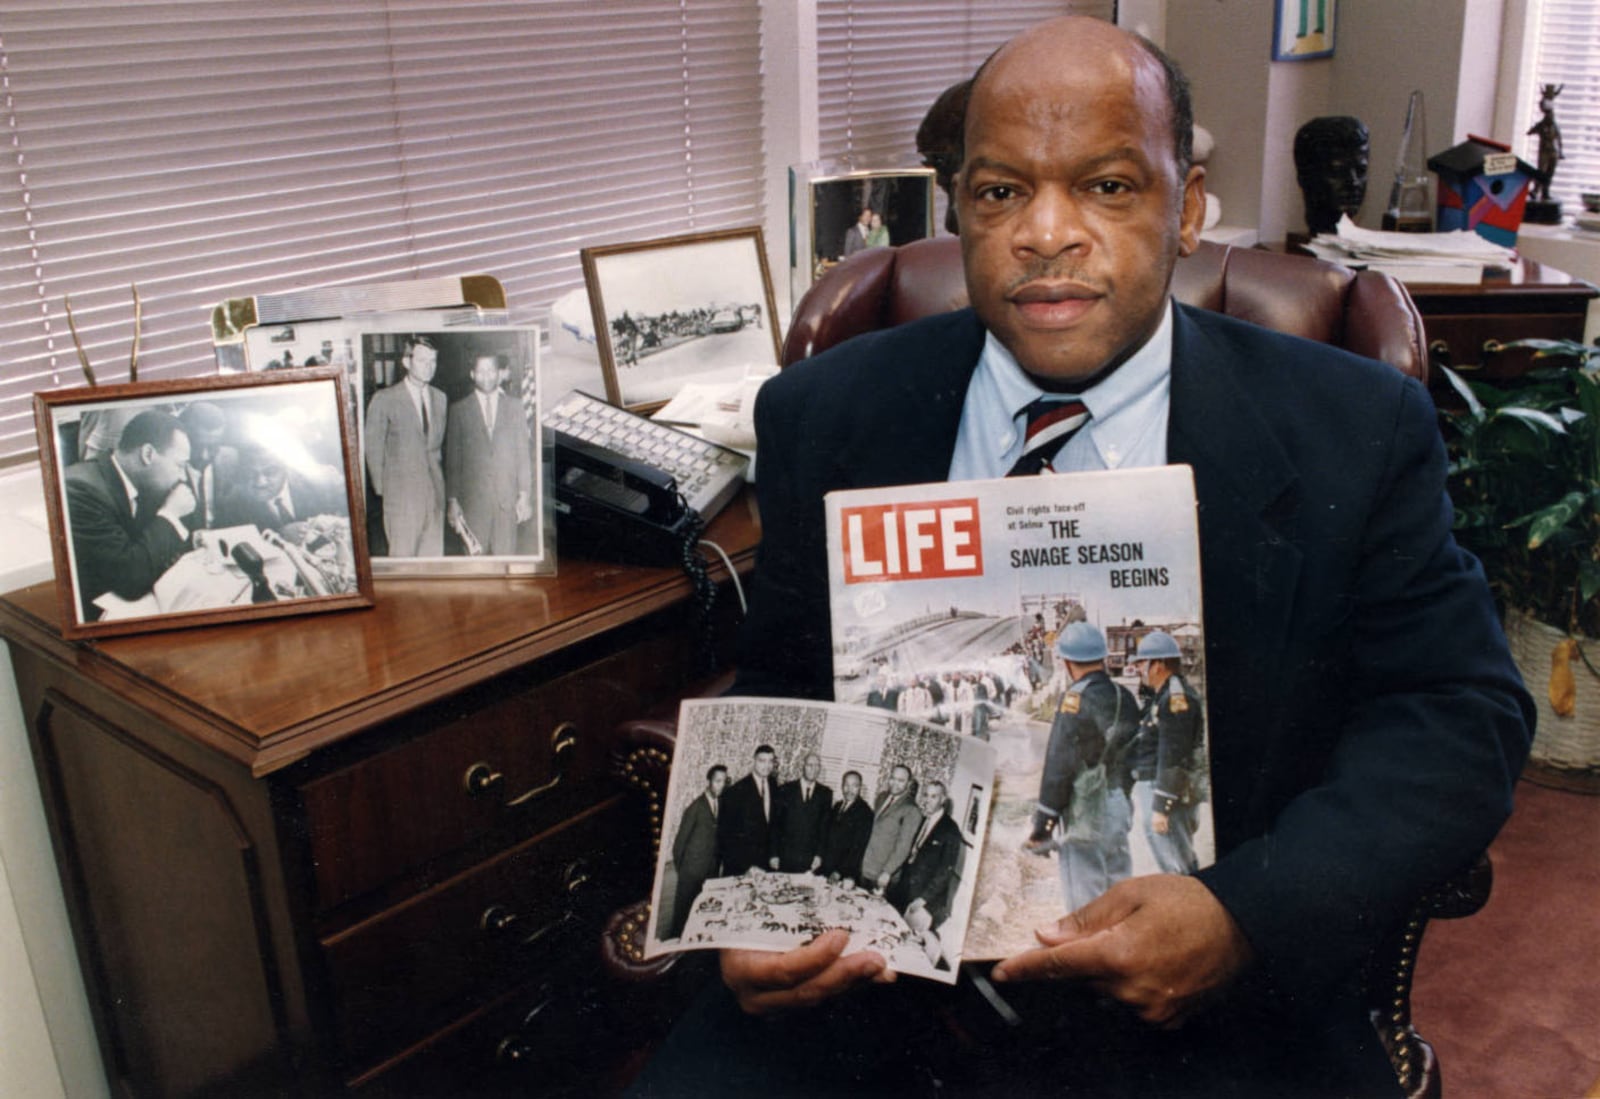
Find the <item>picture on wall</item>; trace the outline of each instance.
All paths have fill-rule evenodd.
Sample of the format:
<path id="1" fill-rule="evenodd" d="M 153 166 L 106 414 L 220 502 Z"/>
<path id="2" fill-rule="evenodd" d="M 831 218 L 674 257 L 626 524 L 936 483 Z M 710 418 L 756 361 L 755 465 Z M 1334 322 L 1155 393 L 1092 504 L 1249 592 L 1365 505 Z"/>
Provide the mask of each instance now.
<path id="1" fill-rule="evenodd" d="M 355 453 L 341 371 L 327 368 L 59 390 L 35 394 L 35 410 L 65 637 L 99 636 L 370 605 L 372 588 L 360 497 L 353 474 Z"/>
<path id="2" fill-rule="evenodd" d="M 609 401 L 637 411 L 652 411 L 676 396 L 686 384 L 736 382 L 745 379 L 753 366 L 767 371 L 779 363 L 780 343 L 774 296 L 761 229 L 751 227 L 583 249 L 581 255 Z"/>
<path id="3" fill-rule="evenodd" d="M 1273 61 L 1296 61 L 1332 57 L 1334 52 L 1337 0 L 1275 0 Z"/>

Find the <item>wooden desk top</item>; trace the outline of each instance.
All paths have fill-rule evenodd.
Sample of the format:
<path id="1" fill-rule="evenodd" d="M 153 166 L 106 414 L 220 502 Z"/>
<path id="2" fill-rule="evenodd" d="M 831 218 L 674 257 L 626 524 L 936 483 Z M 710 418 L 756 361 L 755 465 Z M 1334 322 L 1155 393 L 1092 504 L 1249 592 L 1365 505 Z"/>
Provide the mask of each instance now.
<path id="1" fill-rule="evenodd" d="M 1433 300 L 1455 298 L 1480 299 L 1484 297 L 1521 296 L 1538 299 L 1576 295 L 1587 300 L 1600 294 L 1592 285 L 1557 268 L 1519 257 L 1507 270 L 1487 273 L 1481 281 L 1474 283 L 1406 283 L 1407 288 L 1413 298 Z M 1268 250 L 1307 255 L 1312 255 L 1292 241 L 1265 246 Z"/>
<path id="2" fill-rule="evenodd" d="M 257 776 L 274 771 L 320 748 L 400 714 L 683 601 L 692 588 L 681 571 L 560 558 L 555 578 L 376 579 L 376 606 L 346 611 L 75 642 L 62 639 L 54 581 L 38 584 L 0 597 L 0 635 L 34 649 L 158 714 L 180 730 L 249 766 Z M 749 572 L 760 533 L 753 493 L 746 489 L 716 519 L 705 536 L 725 548 L 740 573 Z M 710 569 L 715 580 L 727 575 L 719 560 Z"/>

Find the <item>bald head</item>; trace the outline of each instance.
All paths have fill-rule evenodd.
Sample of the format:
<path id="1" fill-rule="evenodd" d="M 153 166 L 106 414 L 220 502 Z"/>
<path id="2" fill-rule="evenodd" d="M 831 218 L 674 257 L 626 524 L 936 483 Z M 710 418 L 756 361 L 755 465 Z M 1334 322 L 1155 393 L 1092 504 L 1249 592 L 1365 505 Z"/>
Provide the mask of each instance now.
<path id="1" fill-rule="evenodd" d="M 1013 38 L 984 61 L 971 81 L 962 85 L 961 108 L 966 112 L 971 94 L 1003 55 L 1018 53 L 1016 60 L 1029 61 L 1031 55 L 1042 55 L 1045 66 L 1075 66 L 1083 55 L 1103 55 L 1107 50 L 1120 54 L 1131 48 L 1159 67 L 1170 114 L 1168 120 L 1178 172 L 1186 173 L 1193 161 L 1193 117 L 1192 98 L 1188 79 L 1170 56 L 1143 36 L 1123 30 L 1105 21 L 1084 16 L 1064 16 L 1041 24 Z M 954 127 L 959 140 L 954 154 L 958 166 L 965 154 L 965 124 Z"/>

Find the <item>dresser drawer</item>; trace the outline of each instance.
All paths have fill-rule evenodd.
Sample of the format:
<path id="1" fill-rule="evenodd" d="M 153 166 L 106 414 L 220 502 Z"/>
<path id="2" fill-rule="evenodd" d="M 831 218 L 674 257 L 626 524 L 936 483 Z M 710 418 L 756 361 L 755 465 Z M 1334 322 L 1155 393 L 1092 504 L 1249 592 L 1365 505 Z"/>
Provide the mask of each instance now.
<path id="1" fill-rule="evenodd" d="M 496 690 L 460 702 L 458 713 L 444 713 L 435 727 L 390 749 L 308 781 L 300 787 L 318 911 L 327 910 L 391 881 L 439 856 L 499 833 L 509 841 L 549 828 L 607 796 L 614 789 L 607 775 L 605 738 L 618 721 L 636 715 L 677 686 L 676 667 L 684 661 L 665 637 L 658 638 L 521 691 Z"/>
<path id="2" fill-rule="evenodd" d="M 360 1069 L 432 1034 L 562 958 L 587 957 L 597 949 L 601 914 L 641 887 L 649 854 L 643 841 L 631 844 L 625 839 L 639 824 L 620 796 L 601 803 L 568 824 L 527 841 L 390 909 L 322 938 L 320 944 L 330 977 L 339 1043 L 347 1063 Z"/>

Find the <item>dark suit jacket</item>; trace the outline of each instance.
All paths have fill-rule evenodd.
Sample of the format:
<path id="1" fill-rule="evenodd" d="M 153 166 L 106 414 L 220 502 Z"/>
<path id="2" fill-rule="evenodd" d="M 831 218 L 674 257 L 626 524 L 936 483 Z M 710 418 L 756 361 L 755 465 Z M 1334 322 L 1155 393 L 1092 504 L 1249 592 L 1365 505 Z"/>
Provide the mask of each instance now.
<path id="1" fill-rule="evenodd" d="M 288 474 L 287 485 L 292 505 L 294 522 L 302 522 L 318 515 L 331 515 L 348 518 L 349 508 L 344 481 L 330 466 L 322 479 L 314 479 L 295 472 Z M 287 524 L 267 502 L 261 500 L 241 484 L 224 487 L 224 494 L 217 511 L 216 526 L 254 525 L 263 530 L 271 530 L 281 533 Z"/>
<path id="2" fill-rule="evenodd" d="M 1182 305 L 1175 317 L 1168 460 L 1193 466 L 1199 502 L 1207 673 L 1218 863 L 1199 874 L 1235 918 L 1257 952 L 1260 980 L 1302 1004 L 1320 1006 L 1355 974 L 1382 931 L 1396 924 L 1421 889 L 1454 871 L 1483 849 L 1509 813 L 1512 784 L 1526 755 L 1534 715 L 1507 652 L 1479 566 L 1451 538 L 1442 446 L 1427 391 L 1390 367 Z M 764 531 L 740 653 L 740 693 L 832 697 L 823 494 L 830 490 L 946 480 L 966 391 L 985 336 L 972 310 L 962 310 L 858 338 L 784 371 L 762 388 L 755 411 L 762 469 L 758 486 Z"/>
<path id="3" fill-rule="evenodd" d="M 786 872 L 810 871 L 813 858 L 820 856 L 826 839 L 832 801 L 832 789 L 820 783 L 814 783 L 810 801 L 802 800 L 801 781 L 797 779 L 778 787 L 774 812 L 771 853 L 779 858 L 779 870 Z"/>
<path id="4" fill-rule="evenodd" d="M 870 836 L 874 818 L 872 809 L 863 797 L 858 796 L 847 811 L 841 804 L 830 808 L 830 821 L 823 851 L 823 860 L 818 872 L 826 875 L 837 873 L 843 878 L 860 881 L 861 873 L 861 861 Z"/>
<path id="5" fill-rule="evenodd" d="M 673 841 L 672 858 L 680 883 L 687 879 L 701 884 L 717 872 L 719 863 L 717 855 L 717 818 L 713 816 L 706 795 L 702 793 L 695 798 L 685 810 Z"/>
<path id="6" fill-rule="evenodd" d="M 139 513 L 135 515 L 110 453 L 90 461 L 68 465 L 63 475 L 67 505 L 66 524 L 72 544 L 81 613 L 85 621 L 96 621 L 100 613 L 92 600 L 109 591 L 132 601 L 150 593 L 155 582 L 188 549 L 188 542 L 166 520 L 155 516 L 160 500 L 139 499 Z"/>
<path id="7" fill-rule="evenodd" d="M 729 786 L 722 797 L 718 820 L 718 839 L 721 846 L 723 873 L 729 876 L 741 875 L 753 865 L 767 870 L 770 847 L 771 831 L 753 775 L 748 774 Z M 776 784 L 770 775 L 768 781 L 769 798 L 775 800 Z"/>
<path id="8" fill-rule="evenodd" d="M 961 831 L 948 814 L 943 814 L 933 826 L 927 838 L 899 870 L 887 893 L 889 901 L 903 912 L 917 899 L 923 900 L 936 928 L 948 918 L 959 878 L 965 844 Z"/>

